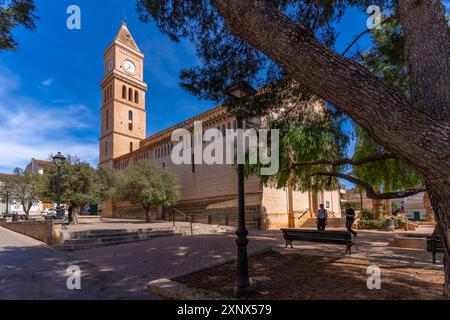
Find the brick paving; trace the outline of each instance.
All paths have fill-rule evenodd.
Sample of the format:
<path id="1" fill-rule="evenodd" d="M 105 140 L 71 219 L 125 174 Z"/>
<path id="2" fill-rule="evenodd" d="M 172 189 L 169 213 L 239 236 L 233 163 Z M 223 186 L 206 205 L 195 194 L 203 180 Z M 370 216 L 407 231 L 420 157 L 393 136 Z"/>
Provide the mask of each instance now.
<path id="1" fill-rule="evenodd" d="M 35 300 L 50 300 L 61 299 L 72 300 L 87 299 L 91 300 L 112 299 L 159 299 L 159 297 L 145 290 L 145 284 L 126 278 L 108 270 L 103 269 L 86 262 L 79 261 L 40 242 L 25 236 L 0 227 L 0 300 L 16 299 Z M 78 265 L 81 270 L 81 290 L 68 290 L 66 283 L 67 279 L 66 268 L 72 265 Z"/>
<path id="2" fill-rule="evenodd" d="M 161 278 L 174 278 L 235 259 L 236 253 L 235 235 L 231 233 L 213 235 L 158 238 L 152 240 L 66 253 L 47 247 L 39 242 L 0 227 L 0 299 L 16 298 L 63 299 L 124 299 L 128 298 L 155 299 L 159 298 L 145 293 L 145 286 L 150 281 Z M 355 244 L 353 257 L 371 259 L 378 261 L 438 268 L 443 265 L 431 265 L 431 254 L 421 250 L 395 248 L 390 245 L 396 234 L 404 233 L 400 231 L 393 233 L 388 232 L 360 231 Z M 330 256 L 345 256 L 344 246 L 313 243 L 294 242 L 294 249 L 285 249 L 281 231 L 250 231 L 249 254 L 254 254 L 271 248 L 296 253 Z M 64 272 L 69 264 L 80 264 L 83 274 L 83 292 L 69 292 L 65 286 L 66 276 Z M 421 228 L 417 233 L 426 234 L 431 232 L 432 228 Z M 442 255 L 438 255 L 439 263 L 442 259 Z"/>
<path id="3" fill-rule="evenodd" d="M 220 264 L 234 259 L 236 254 L 235 235 L 230 233 L 223 235 L 194 236 L 162 238 L 146 241 L 74 252 L 69 253 L 78 259 L 88 261 L 103 268 L 110 269 L 124 276 L 133 276 L 137 281 L 147 282 L 161 278 L 174 278 Z M 431 254 L 421 250 L 395 248 L 389 246 L 396 234 L 404 233 L 400 230 L 395 233 L 383 232 L 361 231 L 356 240 L 356 246 L 353 250 L 354 257 L 365 258 L 387 262 L 411 265 L 421 265 L 429 267 L 440 267 L 440 265 L 431 266 Z M 277 231 L 250 231 L 248 253 L 253 254 L 269 249 L 285 250 L 304 254 L 334 256 L 345 256 L 345 250 L 344 246 L 314 243 L 294 242 L 294 249 L 285 249 L 281 233 Z M 417 233 L 428 233 L 432 230 L 421 230 Z M 442 259 L 441 254 L 437 259 Z"/>
<path id="4" fill-rule="evenodd" d="M 219 235 L 175 237 L 165 238 L 159 238 L 148 241 L 130 243 L 81 251 L 71 252 L 70 254 L 78 259 L 88 261 L 94 264 L 111 270 L 125 276 L 134 276 L 136 280 L 148 282 L 160 278 L 171 278 L 183 275 L 229 261 L 234 259 L 236 255 L 235 234 L 221 234 Z M 249 254 L 257 253 L 268 249 L 272 246 L 278 244 L 280 240 L 273 237 L 259 239 L 251 238 L 248 249 Z"/>

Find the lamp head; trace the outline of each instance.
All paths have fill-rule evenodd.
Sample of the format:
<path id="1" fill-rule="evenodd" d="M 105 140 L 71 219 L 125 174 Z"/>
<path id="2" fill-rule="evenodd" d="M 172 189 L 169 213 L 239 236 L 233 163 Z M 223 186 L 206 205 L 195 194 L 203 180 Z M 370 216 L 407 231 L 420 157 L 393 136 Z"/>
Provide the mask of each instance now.
<path id="1" fill-rule="evenodd" d="M 256 91 L 250 84 L 241 78 L 238 78 L 231 86 L 226 89 L 226 94 L 231 97 L 234 98 L 239 99 L 254 94 Z"/>
<path id="2" fill-rule="evenodd" d="M 53 160 L 56 166 L 61 167 L 59 166 L 63 166 L 62 165 L 66 159 L 61 153 L 62 152 L 58 152 L 54 157 L 53 155 Z"/>

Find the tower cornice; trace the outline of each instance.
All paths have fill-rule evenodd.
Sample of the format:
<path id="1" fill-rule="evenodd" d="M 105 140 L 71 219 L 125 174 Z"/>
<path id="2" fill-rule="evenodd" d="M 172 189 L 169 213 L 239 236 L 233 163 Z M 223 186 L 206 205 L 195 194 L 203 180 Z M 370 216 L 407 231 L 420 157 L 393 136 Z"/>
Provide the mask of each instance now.
<path id="1" fill-rule="evenodd" d="M 136 86 L 140 89 L 147 92 L 148 86 L 145 82 L 138 79 L 116 69 L 114 69 L 106 75 L 104 79 L 101 82 L 101 87 L 103 88 L 105 84 L 109 82 L 113 79 L 118 79 L 131 85 Z"/>
<path id="2" fill-rule="evenodd" d="M 117 40 L 114 40 L 107 48 L 104 52 L 103 57 L 105 57 L 112 48 L 115 45 L 122 48 L 123 49 L 127 50 L 143 59 L 145 57 L 143 53 L 131 47 L 130 47 L 123 43 Z"/>

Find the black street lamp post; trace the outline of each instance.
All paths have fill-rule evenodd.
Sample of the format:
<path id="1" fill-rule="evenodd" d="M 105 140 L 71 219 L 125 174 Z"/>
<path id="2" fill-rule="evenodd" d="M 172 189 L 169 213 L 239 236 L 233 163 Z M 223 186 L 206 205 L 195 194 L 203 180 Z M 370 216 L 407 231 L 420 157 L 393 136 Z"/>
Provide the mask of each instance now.
<path id="1" fill-rule="evenodd" d="M 5 212 L 7 218 L 9 214 L 9 192 L 8 188 L 10 187 L 6 187 L 6 210 Z"/>
<path id="2" fill-rule="evenodd" d="M 60 186 L 61 180 L 61 167 L 63 164 L 66 158 L 60 153 L 62 152 L 58 152 L 53 158 L 55 164 L 57 168 L 57 179 L 56 183 L 57 203 L 56 211 L 57 219 L 60 220 L 64 220 L 64 211 L 61 215 L 61 190 Z"/>
<path id="3" fill-rule="evenodd" d="M 248 230 L 246 229 L 245 214 L 245 199 L 244 176 L 244 163 L 238 163 L 238 227 L 236 232 L 237 238 L 236 242 L 237 246 L 237 272 L 235 292 L 235 296 L 238 298 L 245 298 L 248 294 L 250 290 L 250 283 L 248 273 L 248 263 L 247 246 L 249 242 L 248 237 Z M 226 91 L 227 95 L 239 102 L 239 99 L 254 94 L 255 90 L 250 85 L 244 81 L 239 79 L 230 87 Z M 242 139 L 240 132 L 243 128 L 243 120 L 241 110 L 238 110 L 237 119 L 238 139 Z M 238 150 L 240 153 L 242 150 Z"/>

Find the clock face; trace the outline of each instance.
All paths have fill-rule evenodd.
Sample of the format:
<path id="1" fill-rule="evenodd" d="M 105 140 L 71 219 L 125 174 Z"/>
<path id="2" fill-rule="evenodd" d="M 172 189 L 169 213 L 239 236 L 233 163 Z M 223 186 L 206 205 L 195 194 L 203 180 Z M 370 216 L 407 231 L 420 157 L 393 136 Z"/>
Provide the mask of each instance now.
<path id="1" fill-rule="evenodd" d="M 134 74 L 136 72 L 136 68 L 135 64 L 131 61 L 129 60 L 125 60 L 123 63 L 123 67 L 126 72 L 130 74 Z"/>

